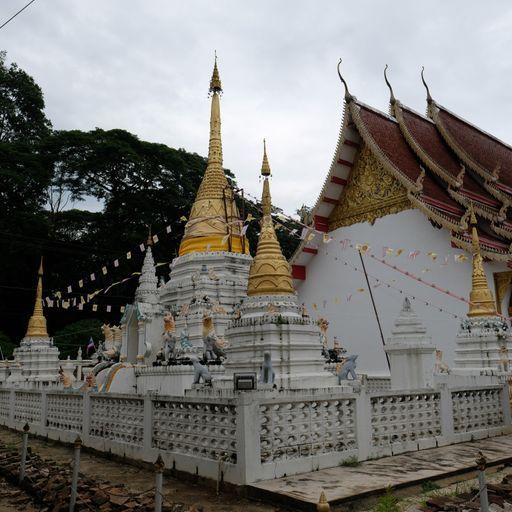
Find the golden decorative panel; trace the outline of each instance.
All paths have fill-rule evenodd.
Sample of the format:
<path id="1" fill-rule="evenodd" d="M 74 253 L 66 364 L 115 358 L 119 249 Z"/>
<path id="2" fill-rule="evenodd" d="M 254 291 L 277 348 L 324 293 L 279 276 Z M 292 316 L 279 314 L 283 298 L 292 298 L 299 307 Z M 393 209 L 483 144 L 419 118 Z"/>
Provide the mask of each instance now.
<path id="1" fill-rule="evenodd" d="M 374 223 L 377 218 L 396 213 L 413 207 L 407 197 L 407 191 L 395 178 L 385 171 L 383 167 L 371 152 L 366 144 L 361 150 L 352 170 L 347 184 L 342 191 L 339 202 L 329 217 L 329 230 L 331 231 L 343 226 L 349 226 L 356 223 L 365 222 Z"/>
<path id="2" fill-rule="evenodd" d="M 502 314 L 502 308 L 501 306 L 504 298 L 508 290 L 512 283 L 512 271 L 506 271 L 502 272 L 498 272 L 493 275 L 494 279 L 496 300 L 496 308 L 499 314 Z"/>

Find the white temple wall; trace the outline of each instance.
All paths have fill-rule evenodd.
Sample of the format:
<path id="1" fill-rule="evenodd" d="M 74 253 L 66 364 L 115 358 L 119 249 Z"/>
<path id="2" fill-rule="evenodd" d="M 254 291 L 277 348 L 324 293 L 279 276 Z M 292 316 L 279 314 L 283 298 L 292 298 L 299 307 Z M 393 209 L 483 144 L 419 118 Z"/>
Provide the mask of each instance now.
<path id="1" fill-rule="evenodd" d="M 19 430 L 28 422 L 31 433 L 71 443 L 79 434 L 85 447 L 152 463 L 160 453 L 167 467 L 216 480 L 221 472 L 225 481 L 238 485 L 336 466 L 352 457 L 362 460 L 498 435 L 511 432 L 508 384 L 500 377 L 481 377 L 474 380 L 476 387 L 457 385 L 471 381 L 459 376 L 443 376 L 435 389 L 404 391 L 371 392 L 364 386 L 355 385 L 353 391 L 341 394 L 328 389 L 273 392 L 258 391 L 227 394 L 227 390 L 195 389 L 195 396 L 178 397 L 149 394 L 81 393 L 61 391 L 34 391 L 0 388 L 0 424 Z"/>
<path id="2" fill-rule="evenodd" d="M 350 354 L 359 354 L 357 371 L 381 374 L 389 372 L 374 312 L 363 272 L 355 271 L 344 262 L 361 269 L 361 265 L 358 252 L 351 248 L 343 249 L 338 240 L 349 239 L 354 246 L 358 243 L 368 243 L 372 253 L 381 258 L 385 246 L 395 249 L 405 249 L 400 256 L 387 256 L 386 261 L 427 281 L 432 282 L 460 296 L 468 298 L 471 287 L 471 255 L 460 249 L 452 247 L 448 230 L 434 228 L 424 214 L 416 210 L 408 210 L 378 219 L 374 225 L 363 223 L 337 229 L 329 234 L 336 239 L 328 243 L 319 245 L 317 254 L 312 257 L 306 269 L 306 280 L 296 284 L 300 302 L 305 302 L 311 316 L 327 318 L 330 323 L 328 333 L 331 349 L 333 335 L 337 337 Z M 467 314 L 468 305 L 401 274 L 372 259 L 367 255 L 363 255 L 368 274 L 372 275 L 397 288 L 403 290 L 403 294 L 383 284 L 376 286 L 377 282 L 370 278 L 370 282 L 385 339 L 389 336 L 395 318 L 400 310 L 405 295 L 411 298 L 412 306 L 425 325 L 434 345 L 443 351 L 445 360 L 451 367 L 453 363 L 456 336 L 460 320 L 445 312 L 440 312 L 438 307 L 463 317 Z M 485 267 L 490 288 L 494 291 L 493 272 L 508 270 L 503 262 L 485 262 Z M 453 256 L 457 254 L 465 254 L 468 259 L 462 263 L 455 262 Z M 408 257 L 409 251 L 418 250 L 422 253 L 413 259 Z M 438 254 L 436 262 L 426 254 L 430 252 Z M 412 297 L 424 300 L 436 307 L 428 306 Z M 446 265 L 443 258 L 450 255 Z"/>

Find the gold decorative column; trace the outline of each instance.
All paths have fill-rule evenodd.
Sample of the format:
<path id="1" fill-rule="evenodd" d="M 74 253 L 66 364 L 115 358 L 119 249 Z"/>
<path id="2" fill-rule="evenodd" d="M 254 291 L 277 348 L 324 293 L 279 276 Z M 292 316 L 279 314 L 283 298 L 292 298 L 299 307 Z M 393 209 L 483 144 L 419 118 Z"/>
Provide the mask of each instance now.
<path id="1" fill-rule="evenodd" d="M 42 295 L 43 260 L 41 257 L 40 266 L 38 272 L 38 280 L 35 303 L 33 313 L 29 320 L 26 335 L 26 337 L 48 337 L 46 319 L 43 314 Z"/>
<path id="2" fill-rule="evenodd" d="M 256 254 L 250 266 L 247 296 L 268 295 L 294 295 L 295 291 L 293 286 L 290 266 L 283 254 L 275 232 L 271 215 L 271 197 L 268 177 L 271 173 L 266 152 L 266 145 L 264 140 L 264 151 L 261 174 L 264 178 L 262 198 L 262 211 L 261 229 Z"/>
<path id="3" fill-rule="evenodd" d="M 480 253 L 480 246 L 477 228 L 477 221 L 472 206 L 470 207 L 470 220 L 472 232 L 472 248 L 473 252 L 472 269 L 472 287 L 469 299 L 471 303 L 469 308 L 468 317 L 489 316 L 496 316 L 495 302 L 493 294 L 488 285 L 486 275 L 483 268 L 483 259 Z"/>
<path id="4" fill-rule="evenodd" d="M 216 59 L 209 89 L 211 97 L 210 135 L 207 168 L 191 210 L 179 251 L 180 256 L 193 252 L 224 251 L 249 254 L 248 244 L 242 244 L 241 225 L 239 214 L 232 191 L 223 170 L 223 160 L 221 135 L 220 96 L 222 89 Z"/>

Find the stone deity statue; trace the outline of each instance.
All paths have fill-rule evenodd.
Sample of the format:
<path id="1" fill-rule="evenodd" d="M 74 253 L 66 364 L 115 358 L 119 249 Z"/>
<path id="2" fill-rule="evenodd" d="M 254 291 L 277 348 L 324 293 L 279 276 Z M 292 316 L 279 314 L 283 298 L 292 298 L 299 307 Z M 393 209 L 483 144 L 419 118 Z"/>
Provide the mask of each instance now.
<path id="1" fill-rule="evenodd" d="M 273 384 L 275 379 L 275 373 L 272 366 L 271 354 L 268 352 L 264 352 L 264 360 L 260 370 L 259 382 L 263 384 Z"/>
<path id="2" fill-rule="evenodd" d="M 355 371 L 356 365 L 356 360 L 358 357 L 358 355 L 350 355 L 345 358 L 345 362 L 340 366 L 338 373 L 338 384 L 341 384 L 341 380 L 348 380 L 349 374 L 353 380 L 357 380 L 357 375 Z"/>
<path id="3" fill-rule="evenodd" d="M 443 353 L 440 349 L 436 349 L 435 354 L 435 372 L 439 374 L 444 373 L 448 374 L 450 373 L 450 369 L 447 364 L 443 362 Z"/>

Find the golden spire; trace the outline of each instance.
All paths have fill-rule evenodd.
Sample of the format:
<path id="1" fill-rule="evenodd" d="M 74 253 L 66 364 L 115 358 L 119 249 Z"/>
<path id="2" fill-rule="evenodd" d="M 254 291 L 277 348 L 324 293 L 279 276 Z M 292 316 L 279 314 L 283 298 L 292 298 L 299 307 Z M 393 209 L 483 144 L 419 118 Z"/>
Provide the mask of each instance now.
<path id="1" fill-rule="evenodd" d="M 477 221 L 471 204 L 470 207 L 470 221 L 472 228 L 472 250 L 473 254 L 472 269 L 472 288 L 470 294 L 470 305 L 468 315 L 469 317 L 484 316 L 496 316 L 495 302 L 492 292 L 488 286 L 486 275 L 483 268 L 483 260 L 480 251 L 480 246 L 477 228 Z"/>
<path id="2" fill-rule="evenodd" d="M 238 253 L 249 252 L 248 244 L 242 244 L 241 229 L 241 224 L 237 207 L 223 169 L 222 143 L 221 138 L 220 95 L 222 91 L 220 78 L 215 57 L 215 63 L 210 83 L 211 107 L 209 147 L 207 168 L 200 186 L 187 223 L 179 251 L 180 256 L 193 252 L 218 251 L 226 251 Z"/>
<path id="3" fill-rule="evenodd" d="M 261 173 L 264 178 L 262 198 L 262 205 L 263 215 L 261 223 L 261 229 L 256 254 L 250 267 L 247 296 L 268 295 L 294 295 L 295 291 L 293 286 L 290 266 L 283 254 L 275 232 L 271 215 L 271 198 L 268 177 L 270 173 L 265 144 Z"/>
<path id="4" fill-rule="evenodd" d="M 46 322 L 43 312 L 42 299 L 42 288 L 43 266 L 43 259 L 42 256 L 38 273 L 38 280 L 35 303 L 33 313 L 29 320 L 26 336 L 29 337 L 48 337 Z"/>
<path id="5" fill-rule="evenodd" d="M 153 245 L 153 241 L 151 227 L 151 223 L 148 227 L 148 236 L 146 244 L 147 246 L 151 246 Z"/>

